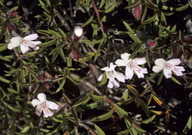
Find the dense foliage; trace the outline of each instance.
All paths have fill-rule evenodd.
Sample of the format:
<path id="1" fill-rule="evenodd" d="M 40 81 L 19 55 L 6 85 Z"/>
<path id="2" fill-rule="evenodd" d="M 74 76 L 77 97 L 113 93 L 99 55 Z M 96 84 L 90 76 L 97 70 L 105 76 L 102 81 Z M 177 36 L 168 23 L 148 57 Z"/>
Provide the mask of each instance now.
<path id="1" fill-rule="evenodd" d="M 170 134 L 182 134 L 187 135 L 191 134 L 192 122 L 192 86 L 191 82 L 192 78 L 192 4 L 192 0 L 13 0 L 0 0 L 0 64 L 1 68 L 0 75 L 0 134 L 13 135 L 27 134 L 28 135 L 40 134 L 87 135 L 124 135 L 128 134 L 135 135 L 140 134 L 147 135 Z"/>

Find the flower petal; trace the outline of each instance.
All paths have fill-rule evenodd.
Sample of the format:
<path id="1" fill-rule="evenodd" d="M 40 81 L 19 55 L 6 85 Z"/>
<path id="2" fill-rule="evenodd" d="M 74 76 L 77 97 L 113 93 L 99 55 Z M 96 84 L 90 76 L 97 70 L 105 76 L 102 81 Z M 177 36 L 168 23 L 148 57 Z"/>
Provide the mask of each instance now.
<path id="1" fill-rule="evenodd" d="M 174 66 L 173 72 L 174 70 L 185 71 L 184 67 L 182 66 Z"/>
<path id="2" fill-rule="evenodd" d="M 8 45 L 8 49 L 11 50 L 16 47 L 14 43 L 9 43 Z"/>
<path id="3" fill-rule="evenodd" d="M 23 38 L 19 36 L 17 37 L 12 37 L 10 41 L 10 42 L 15 44 L 16 46 L 20 46 L 19 45 L 23 40 Z"/>
<path id="4" fill-rule="evenodd" d="M 152 70 L 154 70 L 152 71 L 157 73 L 161 71 L 162 69 L 163 71 L 164 66 L 160 65 L 162 66 L 158 65 L 159 66 L 153 66 Z"/>
<path id="5" fill-rule="evenodd" d="M 103 67 L 105 68 L 101 68 L 101 70 L 106 71 L 110 71 L 110 68 L 108 67 Z"/>
<path id="6" fill-rule="evenodd" d="M 126 61 L 121 59 L 117 59 L 115 62 L 116 65 L 119 66 L 126 66 L 128 62 L 126 62 Z"/>
<path id="7" fill-rule="evenodd" d="M 39 93 L 37 96 L 38 99 L 42 102 L 46 101 L 46 95 L 43 93 Z"/>
<path id="8" fill-rule="evenodd" d="M 142 58 L 135 58 L 134 61 L 138 64 L 136 65 L 141 65 L 146 63 L 146 58 L 144 57 Z"/>
<path id="9" fill-rule="evenodd" d="M 125 82 L 125 78 L 126 79 L 124 75 L 125 74 L 123 74 L 119 72 L 115 71 L 114 73 L 116 79 L 117 77 L 117 81 L 118 80 L 121 82 Z"/>
<path id="10" fill-rule="evenodd" d="M 171 78 L 172 74 L 171 70 L 166 68 L 164 68 L 164 75 L 167 79 L 170 78 Z"/>
<path id="11" fill-rule="evenodd" d="M 27 45 L 21 44 L 20 47 L 22 53 L 24 54 L 29 51 L 29 47 Z"/>
<path id="12" fill-rule="evenodd" d="M 31 40 L 29 41 L 34 40 L 38 38 L 38 35 L 36 34 L 31 34 L 23 38 L 25 40 Z"/>
<path id="13" fill-rule="evenodd" d="M 126 61 L 129 59 L 130 55 L 129 53 L 123 53 L 122 55 L 121 53 L 121 58 Z"/>
<path id="14" fill-rule="evenodd" d="M 173 66 L 175 67 L 171 70 L 178 76 L 182 76 L 183 75 L 182 71 L 185 71 L 184 67 L 180 66 Z"/>
<path id="15" fill-rule="evenodd" d="M 57 110 L 59 107 L 57 104 L 51 101 L 47 101 L 48 108 L 49 108 L 53 110 Z"/>
<path id="16" fill-rule="evenodd" d="M 126 65 L 125 74 L 126 79 L 132 79 L 133 75 L 133 70 L 127 66 Z"/>
<path id="17" fill-rule="evenodd" d="M 114 85 L 118 88 L 120 86 L 118 82 L 115 80 L 114 81 Z"/>
<path id="18" fill-rule="evenodd" d="M 113 88 L 114 82 L 109 80 L 107 87 L 109 88 Z"/>
<path id="19" fill-rule="evenodd" d="M 31 102 L 31 103 L 33 106 L 34 108 L 37 104 L 38 106 L 41 102 L 41 101 L 37 99 L 33 99 Z"/>
<path id="20" fill-rule="evenodd" d="M 96 80 L 101 81 L 103 77 L 103 74 L 101 74 L 98 78 L 98 79 Z"/>
<path id="21" fill-rule="evenodd" d="M 136 69 L 134 70 L 136 74 L 138 77 L 139 78 L 144 78 L 144 75 L 141 69 Z"/>
<path id="22" fill-rule="evenodd" d="M 111 61 L 110 65 L 109 69 L 110 67 L 110 70 L 114 70 L 116 66 L 117 65 L 114 65 Z"/>
<path id="23" fill-rule="evenodd" d="M 31 41 L 31 44 L 27 44 L 32 48 L 33 48 L 37 47 L 35 46 L 42 43 L 39 41 Z"/>
<path id="24" fill-rule="evenodd" d="M 49 110 L 51 109 L 43 109 L 44 114 L 44 118 L 45 116 L 46 118 L 50 116 L 53 116 L 54 113 Z"/>
<path id="25" fill-rule="evenodd" d="M 181 63 L 180 59 L 172 59 L 166 62 L 174 65 L 179 65 Z"/>
<path id="26" fill-rule="evenodd" d="M 164 66 L 164 65 L 166 61 L 164 59 L 160 58 L 159 58 L 155 60 L 155 64 L 157 65 Z"/>
<path id="27" fill-rule="evenodd" d="M 38 106 L 37 104 L 36 111 L 36 115 L 40 116 L 43 109 L 43 104 L 39 104 Z"/>

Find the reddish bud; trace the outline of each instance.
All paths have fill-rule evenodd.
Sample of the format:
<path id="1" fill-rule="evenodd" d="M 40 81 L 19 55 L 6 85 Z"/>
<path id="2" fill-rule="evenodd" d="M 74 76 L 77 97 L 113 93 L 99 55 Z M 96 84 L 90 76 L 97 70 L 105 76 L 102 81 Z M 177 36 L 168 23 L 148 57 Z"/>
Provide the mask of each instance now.
<path id="1" fill-rule="evenodd" d="M 79 60 L 79 56 L 75 50 L 72 50 L 71 53 L 70 53 L 73 59 Z"/>
<path id="2" fill-rule="evenodd" d="M 142 5 L 140 5 L 134 8 L 132 8 L 132 13 L 136 20 L 139 20 L 141 16 L 142 10 Z"/>
<path id="3" fill-rule="evenodd" d="M 12 32 L 14 28 L 12 24 L 11 26 L 10 23 L 7 28 L 8 32 L 11 33 Z"/>
<path id="4" fill-rule="evenodd" d="M 8 13 L 8 16 L 13 17 L 17 15 L 18 13 L 19 12 L 12 11 Z"/>

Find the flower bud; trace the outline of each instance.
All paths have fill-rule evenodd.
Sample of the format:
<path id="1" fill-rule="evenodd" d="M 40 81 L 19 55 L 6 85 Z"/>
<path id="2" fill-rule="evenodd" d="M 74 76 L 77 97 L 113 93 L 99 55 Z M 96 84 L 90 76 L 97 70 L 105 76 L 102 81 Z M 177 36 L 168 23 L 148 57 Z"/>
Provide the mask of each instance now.
<path id="1" fill-rule="evenodd" d="M 74 29 L 74 33 L 77 37 L 81 37 L 83 33 L 83 29 L 79 26 L 76 26 Z"/>

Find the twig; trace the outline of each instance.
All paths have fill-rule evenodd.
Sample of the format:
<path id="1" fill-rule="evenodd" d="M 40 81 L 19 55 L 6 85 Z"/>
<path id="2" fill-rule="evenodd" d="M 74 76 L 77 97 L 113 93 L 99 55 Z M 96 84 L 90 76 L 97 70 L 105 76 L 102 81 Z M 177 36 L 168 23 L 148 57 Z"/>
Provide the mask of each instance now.
<path id="1" fill-rule="evenodd" d="M 100 28 L 101 29 L 102 33 L 106 33 L 104 31 L 102 22 L 100 20 L 100 16 L 97 8 L 96 7 L 94 0 L 92 0 L 92 4 L 97 17 L 100 27 Z"/>
<path id="2" fill-rule="evenodd" d="M 92 135 L 97 135 L 89 126 L 81 122 L 79 122 L 79 126 L 80 126 L 84 128 L 89 131 Z"/>

